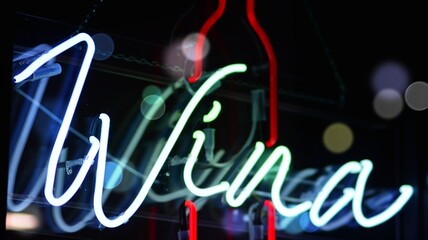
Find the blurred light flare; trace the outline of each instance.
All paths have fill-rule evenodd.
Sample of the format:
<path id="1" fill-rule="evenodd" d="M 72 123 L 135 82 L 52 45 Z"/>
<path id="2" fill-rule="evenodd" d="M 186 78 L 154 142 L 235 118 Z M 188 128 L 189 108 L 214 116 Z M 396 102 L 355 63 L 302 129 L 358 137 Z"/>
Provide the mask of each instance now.
<path id="1" fill-rule="evenodd" d="M 376 93 L 385 89 L 392 89 L 400 93 L 404 92 L 410 80 L 410 75 L 407 69 L 404 65 L 397 61 L 393 60 L 389 60 L 381 63 L 374 70 L 371 80 L 373 91 Z"/>
<path id="2" fill-rule="evenodd" d="M 306 232 L 313 233 L 311 232 L 315 232 L 319 230 L 319 228 L 313 225 L 311 221 L 310 220 L 309 215 L 306 211 L 306 213 L 301 214 L 299 218 L 299 222 L 301 229 L 302 229 Z"/>
<path id="3" fill-rule="evenodd" d="M 186 58 L 188 60 L 193 62 L 196 61 L 200 61 L 206 57 L 209 54 L 210 50 L 210 43 L 209 39 L 205 36 L 205 41 L 203 45 L 202 54 L 195 54 L 195 50 L 196 40 L 198 36 L 199 33 L 193 33 L 188 35 L 183 39 L 181 44 L 181 48 L 180 48 L 182 53 Z"/>
<path id="4" fill-rule="evenodd" d="M 145 87 L 142 93 L 142 97 L 143 99 L 149 96 L 153 95 L 157 96 L 161 96 L 162 94 L 161 90 L 158 86 L 154 85 L 150 85 L 146 87 Z"/>
<path id="5" fill-rule="evenodd" d="M 7 212 L 6 215 L 5 229 L 8 230 L 24 231 L 27 230 L 34 230 L 38 229 L 41 225 L 41 221 L 40 217 L 30 213 L 21 212 L 19 213 L 11 212 Z"/>
<path id="6" fill-rule="evenodd" d="M 383 89 L 377 93 L 373 101 L 373 108 L 376 114 L 380 117 L 386 120 L 394 119 L 400 115 L 404 107 L 402 95 L 397 91 L 393 89 Z"/>
<path id="7" fill-rule="evenodd" d="M 354 138 L 353 132 L 351 128 L 345 123 L 340 122 L 336 122 L 331 124 L 324 130 L 322 138 L 323 143 L 326 148 L 331 152 L 336 154 L 340 154 L 345 152 L 352 146 Z"/>
<path id="8" fill-rule="evenodd" d="M 104 33 L 98 33 L 91 36 L 94 42 L 96 50 L 95 51 L 94 55 L 94 59 L 99 61 L 103 61 L 111 57 L 114 51 L 115 45 L 113 39 L 108 34 Z"/>
<path id="9" fill-rule="evenodd" d="M 123 171 L 121 167 L 117 164 L 111 161 L 108 161 L 106 164 L 106 171 L 104 179 L 104 188 L 108 189 L 112 189 L 119 185 L 123 178 Z"/>
<path id="10" fill-rule="evenodd" d="M 165 114 L 166 108 L 164 99 L 160 96 L 156 95 L 150 95 L 146 97 L 145 97 L 141 103 L 140 106 L 140 110 L 142 115 L 149 120 L 156 120 L 160 118 Z M 151 110 L 156 109 L 156 112 Z"/>
<path id="11" fill-rule="evenodd" d="M 422 111 L 427 109 L 428 107 L 428 83 L 421 81 L 416 81 L 418 82 L 414 82 L 408 86 L 405 92 L 405 101 L 408 106 L 413 110 L 418 111 Z"/>

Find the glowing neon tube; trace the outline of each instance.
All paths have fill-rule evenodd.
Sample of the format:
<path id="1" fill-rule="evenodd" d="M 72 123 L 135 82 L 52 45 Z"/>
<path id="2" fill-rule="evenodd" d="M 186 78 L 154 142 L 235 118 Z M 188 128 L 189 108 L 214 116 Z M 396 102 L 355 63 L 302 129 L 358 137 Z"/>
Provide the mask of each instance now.
<path id="1" fill-rule="evenodd" d="M 194 132 L 193 136 L 196 140 L 190 153 L 187 161 L 184 168 L 183 176 L 185 184 L 189 191 L 198 196 L 204 197 L 213 195 L 228 190 L 230 184 L 226 181 L 221 182 L 220 184 L 203 189 L 198 187 L 193 183 L 192 176 L 192 171 L 197 159 L 197 157 L 202 147 L 205 140 L 205 134 L 199 130 Z"/>
<path id="2" fill-rule="evenodd" d="M 197 210 L 195 205 L 192 201 L 188 200 L 186 200 L 184 204 L 189 210 L 189 240 L 197 240 Z"/>
<path id="3" fill-rule="evenodd" d="M 345 188 L 343 191 L 343 196 L 338 199 L 322 216 L 318 216 L 323 204 L 326 200 L 330 194 L 339 183 L 342 180 L 350 173 L 357 173 L 361 170 L 361 166 L 358 162 L 352 161 L 341 166 L 330 178 L 324 185 L 320 191 L 315 199 L 309 212 L 310 220 L 315 226 L 320 227 L 326 224 L 347 204 L 351 201 L 354 195 L 354 188 Z"/>
<path id="4" fill-rule="evenodd" d="M 175 144 L 185 125 L 199 102 L 211 88 L 216 83 L 231 73 L 242 72 L 246 71 L 246 65 L 242 64 L 233 64 L 222 68 L 215 72 L 211 77 L 207 79 L 195 93 L 184 110 L 161 152 L 157 160 L 136 197 L 128 208 L 120 215 L 112 219 L 108 219 L 104 214 L 102 210 L 101 196 L 102 192 L 102 184 L 96 182 L 96 193 L 94 196 L 94 204 L 95 212 L 100 221 L 104 226 L 112 228 L 120 225 L 128 221 L 128 220 L 138 209 L 146 197 L 168 156 Z M 97 181 L 101 182 L 103 179 L 104 173 L 100 171 L 98 166 L 97 171 Z M 101 161 L 105 161 L 102 159 L 98 159 L 98 165 Z M 101 145 L 103 145 L 105 141 L 101 139 Z M 104 148 L 100 145 L 100 150 Z"/>
<path id="5" fill-rule="evenodd" d="M 290 152 L 287 147 L 283 146 L 279 146 L 275 148 L 263 164 L 257 171 L 252 178 L 244 188 L 241 191 L 238 197 L 234 197 L 239 187 L 243 182 L 248 175 L 250 171 L 254 166 L 256 162 L 264 152 L 265 148 L 263 142 L 256 142 L 255 148 L 253 152 L 247 161 L 241 169 L 231 184 L 230 188 L 226 191 L 226 200 L 230 206 L 237 207 L 243 204 L 243 203 L 250 195 L 277 161 L 281 161 L 279 169 L 288 169 L 291 160 L 291 156 Z M 278 173 L 272 185 L 272 199 L 274 194 L 273 185 L 281 186 L 285 179 L 286 174 L 280 174 Z M 277 198 L 280 198 L 278 194 Z M 277 189 L 278 191 L 281 189 Z"/>
<path id="6" fill-rule="evenodd" d="M 77 216 L 78 221 L 73 221 L 73 224 L 68 224 L 64 218 L 62 214 L 62 206 L 53 206 L 52 211 L 53 221 L 59 229 L 63 230 L 62 231 L 70 233 L 79 231 L 87 225 L 87 223 L 95 217 L 95 213 L 93 209 L 87 212 L 85 216 Z M 65 171 L 58 171 L 58 175 L 54 190 L 54 194 L 61 194 L 63 191 L 64 179 L 65 175 Z M 61 154 L 60 162 L 64 162 L 67 158 L 68 150 L 64 149 Z"/>
<path id="7" fill-rule="evenodd" d="M 219 114 L 221 110 L 221 106 L 220 102 L 216 101 L 213 101 L 213 106 L 210 112 L 207 114 L 203 116 L 203 122 L 205 123 L 212 122 Z"/>
<path id="8" fill-rule="evenodd" d="M 197 187 L 193 182 L 191 178 L 192 169 L 202 148 L 205 136 L 201 130 L 194 133 L 195 142 L 190 153 L 185 172 L 186 184 L 190 186 L 189 192 L 207 197 L 220 192 L 226 191 L 225 197 L 228 204 L 233 207 L 239 207 L 255 189 L 276 162 L 280 160 L 280 166 L 272 185 L 271 195 L 272 203 L 281 215 L 292 217 L 296 216 L 305 211 L 309 210 L 310 219 L 316 225 L 323 227 L 347 204 L 352 200 L 352 210 L 356 220 L 363 227 L 371 227 L 381 224 L 394 216 L 409 200 L 413 193 L 413 187 L 406 185 L 400 186 L 400 195 L 390 206 L 377 215 L 367 218 L 362 211 L 362 203 L 366 184 L 373 167 L 371 160 L 363 160 L 359 162 L 349 162 L 340 167 L 325 184 L 313 202 L 305 201 L 291 208 L 286 207 L 281 201 L 281 189 L 290 166 L 291 158 L 291 152 L 284 146 L 278 146 L 272 152 L 245 187 L 239 189 L 252 169 L 265 151 L 265 145 L 261 142 L 256 142 L 253 152 L 231 184 L 219 181 L 225 175 L 217 176 L 215 182 L 221 182 L 216 186 L 219 190 L 210 192 Z M 83 163 L 77 175 L 66 191 L 61 195 L 61 191 L 54 190 L 55 175 L 63 147 L 86 77 L 94 52 L 94 43 L 88 35 L 81 33 L 54 48 L 29 65 L 24 71 L 14 77 L 15 81 L 18 83 L 24 80 L 46 62 L 67 49 L 81 42 L 85 42 L 88 46 L 73 90 L 48 162 L 45 189 L 45 195 L 48 202 L 54 206 L 61 206 L 70 200 L 79 189 L 97 154 L 98 156 L 94 197 L 94 212 L 101 224 L 107 227 L 116 227 L 126 222 L 137 210 L 143 202 L 191 115 L 204 96 L 222 79 L 229 74 L 246 71 L 246 66 L 242 64 L 233 64 L 220 69 L 207 79 L 193 95 L 177 122 L 165 144 L 162 144 L 162 150 L 156 151 L 159 156 L 155 158 L 153 166 L 136 197 L 124 212 L 111 219 L 106 216 L 103 211 L 103 204 L 106 198 L 103 198 L 104 174 L 107 155 L 108 138 L 110 126 L 110 119 L 105 113 L 100 114 L 101 128 L 100 140 L 93 136 L 89 137 L 90 147 Z M 359 173 L 355 188 L 345 188 L 344 193 L 321 217 L 319 212 L 330 194 L 342 179 L 350 173 L 354 174 Z M 218 113 L 213 106 L 209 114 L 211 120 L 215 119 Z M 133 136 L 140 139 L 141 134 Z M 83 225 L 79 224 L 73 227 L 77 228 Z M 146 129 L 142 124 L 141 130 Z M 240 189 L 239 195 L 234 197 Z"/>
<path id="9" fill-rule="evenodd" d="M 269 80 L 270 84 L 269 88 L 270 102 L 269 111 L 270 109 L 270 117 L 269 121 L 270 125 L 270 139 L 264 144 L 269 148 L 275 145 L 277 140 L 277 107 L 277 62 L 273 48 L 268 37 L 258 22 L 255 16 L 254 9 L 254 0 L 247 0 L 246 11 L 248 20 L 250 24 L 260 39 L 263 45 L 268 56 L 269 62 L 269 68 L 270 78 Z"/>
<path id="10" fill-rule="evenodd" d="M 100 146 L 99 142 L 97 138 L 92 135 L 89 139 L 91 146 L 86 156 L 80 169 L 79 170 L 75 179 L 69 187 L 63 194 L 63 195 L 59 197 L 55 197 L 53 193 L 53 184 L 55 179 L 56 171 L 56 163 L 54 167 L 51 160 L 49 163 L 50 167 L 48 169 L 47 179 L 45 187 L 45 196 L 49 203 L 50 203 L 54 206 L 59 206 L 64 204 L 70 200 L 79 189 L 83 182 L 91 166 L 98 151 Z"/>
<path id="11" fill-rule="evenodd" d="M 75 36 L 69 39 L 52 49 L 47 52 L 48 53 L 43 54 L 20 73 L 14 77 L 15 83 L 18 83 L 28 78 L 38 69 L 43 65 L 48 62 L 53 58 L 60 54 L 66 50 L 76 45 L 81 42 L 87 42 L 87 47 L 83 62 L 81 68 L 79 72 L 78 80 L 76 81 L 80 84 L 77 86 L 83 85 L 85 79 L 91 62 L 95 51 L 95 45 L 92 39 L 88 34 L 84 33 L 80 33 Z"/>
<path id="12" fill-rule="evenodd" d="M 264 151 L 264 144 L 261 142 L 257 142 L 254 150 L 250 156 L 233 181 L 230 187 L 226 193 L 226 200 L 229 205 L 233 207 L 238 207 L 243 204 L 243 203 L 248 197 L 255 188 L 258 183 L 260 182 L 262 177 L 264 177 L 264 173 L 263 175 L 258 174 L 258 178 L 255 179 L 259 181 L 250 181 L 245 188 L 241 191 L 239 196 L 236 198 L 234 196 L 245 179 L 249 174 L 251 170 Z"/>
<path id="13" fill-rule="evenodd" d="M 355 195 L 352 204 L 354 216 L 357 222 L 362 226 L 368 228 L 376 226 L 388 220 L 398 213 L 408 201 L 413 194 L 413 187 L 409 185 L 402 185 L 399 190 L 400 190 L 400 195 L 387 209 L 380 213 L 376 215 L 369 218 L 365 217 L 363 213 L 362 206 L 363 197 L 367 180 L 373 168 L 373 165 L 371 161 L 366 159 L 361 161 L 362 169 L 358 177 L 356 185 Z"/>
<path id="14" fill-rule="evenodd" d="M 269 200 L 265 200 L 264 203 L 264 205 L 267 209 L 268 213 L 267 218 L 268 218 L 267 227 L 268 227 L 267 232 L 267 240 L 275 240 L 276 238 L 275 218 L 275 209 L 273 203 Z"/>
<path id="15" fill-rule="evenodd" d="M 226 0 L 219 0 L 218 2 L 218 6 L 214 13 L 207 20 L 203 25 L 197 36 L 194 53 L 195 58 L 194 61 L 195 61 L 194 70 L 193 74 L 188 78 L 188 82 L 193 83 L 197 81 L 201 76 L 202 75 L 203 59 L 203 50 L 204 44 L 207 34 L 210 29 L 217 21 L 222 15 L 224 11 L 226 3 Z"/>
<path id="16" fill-rule="evenodd" d="M 187 196 L 186 198 L 192 198 L 194 195 L 189 191 L 190 190 L 186 187 L 183 188 L 170 193 L 164 194 L 160 194 L 156 193 L 152 188 L 148 193 L 148 196 L 152 199 L 157 202 L 166 202 Z M 196 185 L 202 184 L 213 170 L 213 168 L 208 168 L 203 171 L 196 181 Z M 206 184 L 211 184 L 219 182 L 223 178 L 227 171 L 227 168 L 225 168 L 220 171 L 221 172 L 216 174 L 216 177 Z M 224 154 L 224 150 L 221 150 L 216 153 L 214 157 L 213 162 L 217 162 L 222 158 Z M 148 166 L 149 169 L 152 166 Z M 155 153 L 153 154 L 157 154 L 159 153 Z M 186 178 L 188 177 L 184 177 L 182 178 Z"/>
<path id="17" fill-rule="evenodd" d="M 280 214 L 287 217 L 294 217 L 310 209 L 312 205 L 312 201 L 305 201 L 296 205 L 291 208 L 287 207 L 282 203 L 281 194 L 281 189 L 285 178 L 288 172 L 291 159 L 291 154 L 287 148 L 281 145 L 283 153 L 283 160 L 280 166 L 275 179 L 273 183 L 272 182 L 271 197 L 272 201 L 275 207 Z"/>
<path id="18" fill-rule="evenodd" d="M 45 188 L 45 194 L 48 201 L 55 206 L 61 205 L 68 201 L 77 190 L 79 181 L 81 183 L 89 167 L 94 156 L 98 149 L 98 140 L 94 137 L 90 137 L 91 146 L 87 157 L 88 161 L 82 167 L 73 183 L 63 196 L 59 198 L 54 197 L 52 190 L 55 177 L 56 168 L 60 153 L 64 143 L 65 138 L 69 129 L 71 120 L 73 116 L 82 89 L 95 51 L 95 45 L 91 37 L 84 33 L 80 33 L 52 49 L 33 62 L 19 74 L 14 77 L 16 83 L 24 80 L 30 76 L 35 71 L 44 64 L 61 53 L 81 42 L 85 42 L 87 46 L 86 52 L 71 97 L 65 113 L 64 119 L 62 123 L 53 148 L 47 170 L 47 174 Z"/>

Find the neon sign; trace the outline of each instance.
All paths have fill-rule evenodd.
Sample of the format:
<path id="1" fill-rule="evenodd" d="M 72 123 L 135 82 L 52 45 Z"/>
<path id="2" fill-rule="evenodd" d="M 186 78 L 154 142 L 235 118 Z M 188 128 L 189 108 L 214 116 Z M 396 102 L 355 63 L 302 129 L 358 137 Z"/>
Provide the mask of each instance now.
<path id="1" fill-rule="evenodd" d="M 352 214 L 359 225 L 368 228 L 376 226 L 385 222 L 397 214 L 409 200 L 413 194 L 413 187 L 409 185 L 403 185 L 399 188 L 400 194 L 386 209 L 374 216 L 366 217 L 362 209 L 366 184 L 373 167 L 372 161 L 366 159 L 359 161 L 350 161 L 341 166 L 323 185 L 313 201 L 306 200 L 296 205 L 287 206 L 281 196 L 281 192 L 291 163 L 292 157 L 290 150 L 285 146 L 280 145 L 275 147 L 266 159 L 261 159 L 266 147 L 265 143 L 259 141 L 255 143 L 254 149 L 243 166 L 231 182 L 223 181 L 209 187 L 201 188 L 192 179 L 193 168 L 197 161 L 206 137 L 204 131 L 196 130 L 193 134 L 194 142 L 184 167 L 183 178 L 188 191 L 196 196 L 207 197 L 224 193 L 226 202 L 232 207 L 239 207 L 244 203 L 275 164 L 279 163 L 279 168 L 271 187 L 271 200 L 276 211 L 286 217 L 293 217 L 309 211 L 309 218 L 314 225 L 320 227 L 325 225 L 330 221 L 348 204 L 352 204 Z M 99 222 L 106 227 L 112 228 L 117 227 L 127 222 L 135 213 L 149 194 L 150 190 L 188 121 L 200 102 L 217 83 L 231 74 L 246 72 L 247 67 L 243 64 L 232 64 L 219 69 L 206 80 L 193 95 L 175 124 L 171 133 L 162 147 L 135 198 L 125 211 L 114 217 L 107 217 L 103 209 L 103 205 L 106 196 L 103 190 L 110 128 L 110 117 L 104 113 L 99 114 L 98 120 L 100 124 L 100 136 L 89 136 L 90 147 L 76 176 L 69 187 L 58 197 L 58 193 L 54 188 L 58 164 L 76 107 L 96 48 L 91 37 L 84 33 L 80 33 L 43 54 L 20 73 L 14 77 L 15 84 L 25 80 L 38 69 L 53 58 L 70 48 L 82 42 L 87 44 L 86 52 L 65 112 L 64 117 L 54 143 L 48 163 L 44 193 L 47 201 L 52 205 L 57 207 L 65 204 L 74 196 L 86 177 L 90 168 L 96 163 L 95 184 L 93 202 L 94 213 Z M 343 195 L 325 211 L 321 212 L 322 207 L 331 193 L 345 177 L 353 174 L 358 175 L 355 187 L 348 187 L 343 190 Z M 204 117 L 203 122 L 213 122 L 221 112 L 221 103 L 214 100 L 212 109 Z M 263 162 L 245 186 L 241 186 L 248 177 L 250 172 L 259 160 Z"/>

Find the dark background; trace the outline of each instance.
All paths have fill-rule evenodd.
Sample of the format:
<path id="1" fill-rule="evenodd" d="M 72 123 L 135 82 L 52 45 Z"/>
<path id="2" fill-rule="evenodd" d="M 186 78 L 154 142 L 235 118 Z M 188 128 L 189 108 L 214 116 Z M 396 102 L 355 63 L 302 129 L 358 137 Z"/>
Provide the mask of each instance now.
<path id="1" fill-rule="evenodd" d="M 426 42 L 425 31 L 426 15 L 421 3 L 378 1 L 259 1 L 255 0 L 255 15 L 269 37 L 278 62 L 279 143 L 288 146 L 299 159 L 294 168 L 299 169 L 311 166 L 323 166 L 366 157 L 377 160 L 374 184 L 387 185 L 391 181 L 397 184 L 406 182 L 416 186 L 415 198 L 408 204 L 405 212 L 391 223 L 374 229 L 357 231 L 355 236 L 367 239 L 378 239 L 385 232 L 393 239 L 426 239 L 428 234 L 425 228 L 427 224 L 427 155 L 424 144 L 427 132 L 427 111 L 416 112 L 405 106 L 399 117 L 391 120 L 382 119 L 373 111 L 372 104 L 375 93 L 371 86 L 371 76 L 376 67 L 384 61 L 395 60 L 407 67 L 411 81 L 426 81 Z M 92 0 L 59 2 L 47 1 L 14 1 L 13 15 L 12 46 L 14 54 L 28 47 L 47 42 L 54 45 L 78 32 L 101 33 L 109 34 L 115 41 L 115 55 L 132 56 L 163 64 L 163 51 L 176 40 L 200 29 L 202 24 L 217 6 L 217 1 L 158 1 L 148 2 Z M 210 71 L 234 62 L 245 62 L 251 70 L 244 81 L 239 79 L 224 86 L 222 96 L 231 101 L 229 110 L 230 118 L 245 124 L 245 117 L 240 116 L 237 110 L 241 105 L 233 103 L 236 99 L 248 104 L 248 90 L 256 88 L 268 89 L 267 57 L 260 43 L 245 19 L 245 0 L 228 1 L 223 17 L 210 29 L 209 35 L 212 49 L 203 70 Z M 153 75 L 159 77 L 158 84 L 163 86 L 170 78 L 165 72 L 150 64 L 138 64 L 116 58 L 93 65 L 94 72 L 106 78 L 124 75 L 140 76 Z M 325 126 L 334 121 L 343 121 L 354 128 L 356 139 L 353 148 L 348 152 L 339 156 L 330 154 L 323 149 L 319 138 Z M 146 239 L 148 230 L 138 231 L 141 227 L 150 225 L 150 212 L 145 211 L 133 221 L 122 228 L 107 232 L 115 239 L 124 234 L 129 234 L 138 239 Z M 353 239 L 344 231 L 292 236 L 285 234 L 283 239 Z M 103 237 L 106 232 L 87 230 L 70 238 L 97 239 Z M 155 217 L 158 229 L 169 229 L 175 231 L 175 219 L 163 221 Z M 221 232 L 210 223 L 199 230 L 200 237 Z M 233 128 L 227 145 L 237 142 L 240 131 Z M 19 239 L 21 233 L 7 232 L 9 239 Z M 210 220 L 210 214 L 202 212 L 202 219 Z M 40 230 L 40 236 L 46 240 L 49 235 Z M 220 233 L 225 240 L 231 238 L 225 233 Z M 165 235 L 162 239 L 170 238 L 174 233 Z M 165 234 L 160 230 L 155 231 L 160 235 Z"/>

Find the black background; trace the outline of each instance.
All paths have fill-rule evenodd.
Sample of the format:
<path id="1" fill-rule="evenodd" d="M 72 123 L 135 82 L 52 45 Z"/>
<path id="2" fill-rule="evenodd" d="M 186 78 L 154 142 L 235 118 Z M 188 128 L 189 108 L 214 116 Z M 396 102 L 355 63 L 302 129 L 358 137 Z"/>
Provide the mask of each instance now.
<path id="1" fill-rule="evenodd" d="M 392 224 L 369 231 L 361 230 L 358 234 L 365 239 L 377 239 L 386 231 L 396 239 L 426 239 L 428 235 L 426 228 L 427 223 L 427 155 L 424 145 L 427 132 L 427 111 L 416 112 L 406 107 L 398 118 L 391 120 L 380 119 L 373 111 L 372 102 L 375 95 L 370 85 L 371 75 L 378 64 L 390 60 L 396 60 L 406 66 L 411 76 L 410 81 L 426 81 L 427 50 L 425 32 L 426 15 L 421 3 L 398 1 L 259 1 L 255 0 L 255 12 L 259 22 L 270 39 L 278 62 L 279 142 L 292 148 L 294 156 L 304 156 L 296 165 L 297 169 L 312 166 L 322 166 L 364 156 L 378 159 L 376 164 L 387 170 L 373 173 L 379 185 L 392 181 L 397 182 L 408 182 L 416 187 L 416 194 L 406 211 Z M 162 54 L 159 50 L 167 47 L 177 39 L 198 30 L 217 5 L 217 1 L 126 1 L 59 1 L 15 1 L 13 12 L 12 48 L 49 41 L 54 44 L 79 31 L 95 33 L 100 32 L 107 33 L 116 40 L 116 50 L 126 55 L 138 55 L 144 52 L 147 59 L 162 62 Z M 223 17 L 212 27 L 209 33 L 213 50 L 205 66 L 208 72 L 233 62 L 245 62 L 254 70 L 245 84 L 239 81 L 226 86 L 224 94 L 230 98 L 238 97 L 255 86 L 268 89 L 265 53 L 245 19 L 245 0 L 228 1 Z M 329 155 L 318 140 L 325 125 L 333 121 L 343 121 L 354 127 L 356 135 L 355 147 L 343 156 Z M 148 226 L 150 217 L 143 216 L 119 229 L 107 232 L 114 239 L 129 233 L 126 238 L 147 239 L 147 229 L 140 231 L 141 225 Z M 140 68 L 117 61 L 110 61 L 97 67 L 135 73 L 158 71 L 147 67 Z M 316 236 L 283 236 L 298 239 L 348 239 L 343 232 L 331 234 L 327 232 Z M 105 236 L 105 232 L 87 230 L 78 236 L 84 239 L 97 239 Z M 167 221 L 157 221 L 159 229 L 168 229 L 170 233 L 175 231 L 175 220 Z M 201 227 L 200 237 L 214 234 L 221 230 Z M 62 31 L 49 32 L 48 25 L 66 25 Z M 176 235 L 158 230 L 158 235 L 167 234 L 157 239 L 168 239 Z M 7 232 L 9 239 L 20 239 L 20 233 Z M 235 115 L 232 103 L 230 113 L 231 118 L 240 119 Z M 313 161 L 318 156 L 329 159 L 325 162 L 318 159 Z M 41 234 L 40 238 L 49 239 L 48 235 Z M 229 145 L 237 139 L 231 138 Z M 393 176 L 388 175 L 389 170 L 393 172 Z"/>

